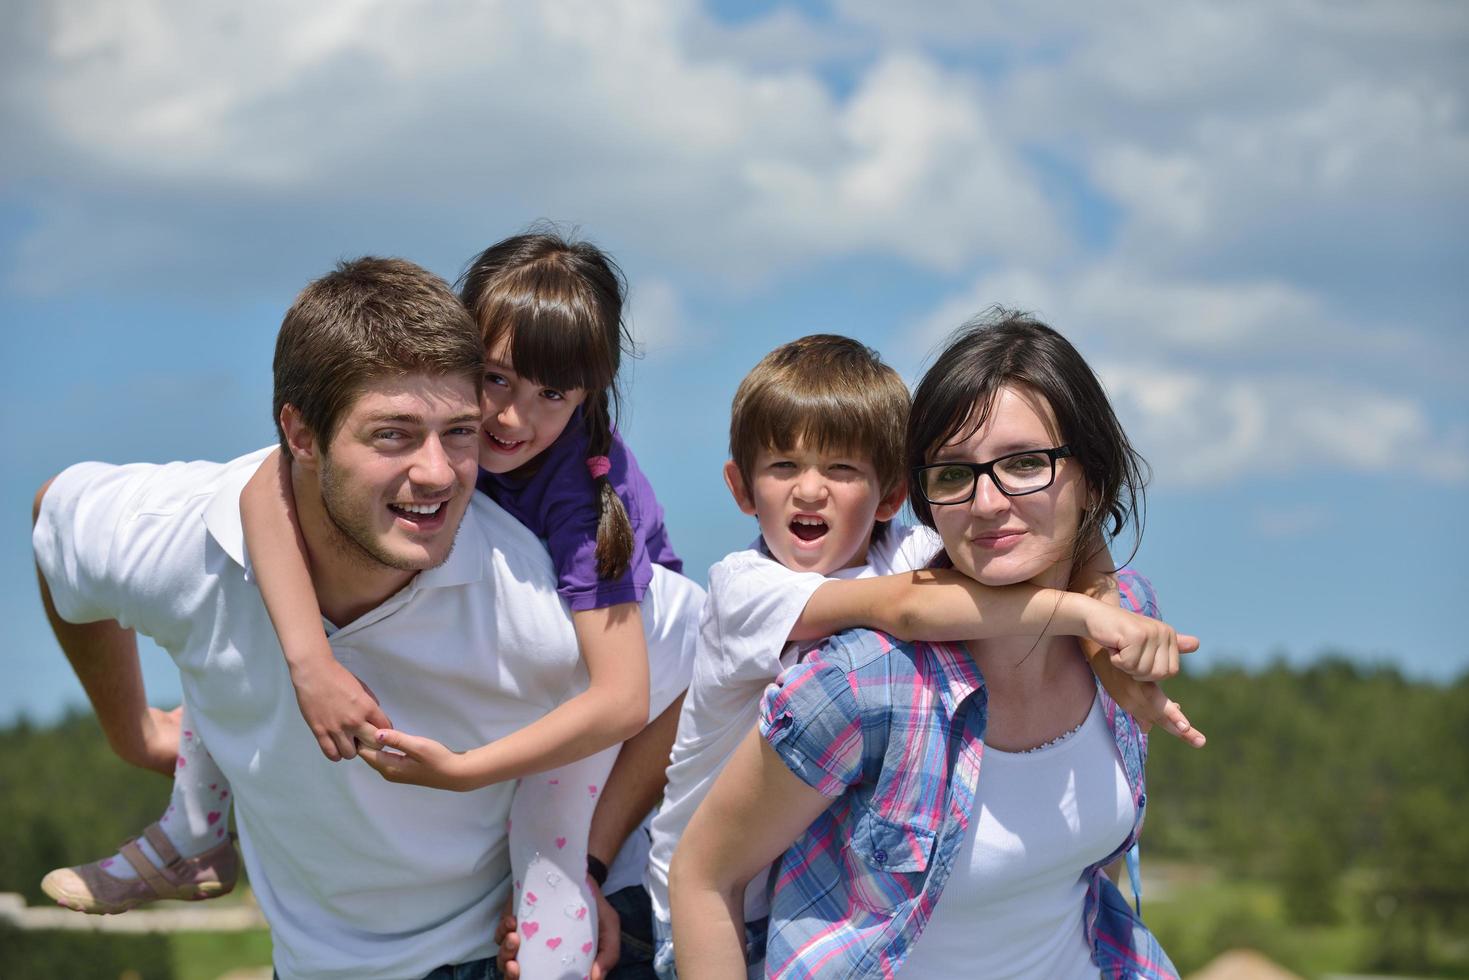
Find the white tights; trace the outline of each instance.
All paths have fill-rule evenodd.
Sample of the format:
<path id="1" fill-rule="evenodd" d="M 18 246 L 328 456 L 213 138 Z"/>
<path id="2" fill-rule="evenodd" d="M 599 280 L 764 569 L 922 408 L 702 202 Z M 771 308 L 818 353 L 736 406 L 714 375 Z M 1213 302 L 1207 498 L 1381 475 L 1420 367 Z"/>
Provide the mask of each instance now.
<path id="1" fill-rule="evenodd" d="M 589 975 L 596 949 L 597 929 L 596 907 L 586 881 L 587 838 L 592 815 L 620 746 L 614 746 L 594 755 L 553 770 L 521 779 L 510 812 L 509 840 L 520 945 L 517 958 L 523 980 L 582 980 Z"/>
<path id="2" fill-rule="evenodd" d="M 162 831 L 183 857 L 191 857 L 227 842 L 231 797 L 230 785 L 213 760 L 193 725 L 186 703 L 181 716 L 178 756 L 176 760 L 172 793 L 168 806 L 158 822 Z M 130 879 L 137 875 L 125 858 L 115 856 L 102 861 L 101 868 L 114 877 Z M 146 856 L 159 868 L 164 863 L 145 838 L 140 837 L 137 842 Z"/>

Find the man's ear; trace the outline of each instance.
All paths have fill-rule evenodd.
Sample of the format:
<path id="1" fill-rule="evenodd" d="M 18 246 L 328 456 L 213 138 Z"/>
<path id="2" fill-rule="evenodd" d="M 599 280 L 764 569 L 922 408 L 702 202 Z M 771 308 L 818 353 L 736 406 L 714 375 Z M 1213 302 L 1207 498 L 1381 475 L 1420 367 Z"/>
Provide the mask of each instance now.
<path id="1" fill-rule="evenodd" d="M 884 497 L 880 502 L 874 517 L 876 521 L 887 521 L 892 519 L 901 508 L 907 496 L 906 485 L 901 483 Z"/>
<path id="2" fill-rule="evenodd" d="M 305 422 L 299 410 L 293 404 L 287 403 L 282 406 L 279 419 L 280 425 L 293 460 L 304 465 L 313 465 L 317 457 L 317 449 L 316 438 Z"/>
<path id="3" fill-rule="evenodd" d="M 756 515 L 755 503 L 744 478 L 737 464 L 732 460 L 728 460 L 724 465 L 723 472 L 725 481 L 738 507 L 742 513 L 752 516 Z"/>

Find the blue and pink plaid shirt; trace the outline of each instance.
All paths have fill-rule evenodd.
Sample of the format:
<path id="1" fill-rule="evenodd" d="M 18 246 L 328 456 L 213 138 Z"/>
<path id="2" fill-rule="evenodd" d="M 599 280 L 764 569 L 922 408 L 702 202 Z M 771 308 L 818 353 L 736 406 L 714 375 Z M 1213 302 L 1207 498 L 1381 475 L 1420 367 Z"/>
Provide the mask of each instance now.
<path id="1" fill-rule="evenodd" d="M 949 878 L 968 824 L 980 773 L 987 704 L 985 683 L 968 652 L 960 645 L 901 642 L 875 631 L 857 630 L 835 637 L 768 688 L 762 705 L 761 734 L 800 779 L 835 801 L 785 854 L 775 883 L 766 956 L 768 978 L 893 977 L 923 932 Z M 1134 845 L 1143 819 L 1146 737 L 1134 720 L 1097 686 L 1137 808 L 1132 832 L 1113 854 L 1082 872 L 1091 884 L 1082 914 L 1096 964 L 1107 979 L 1175 980 L 1178 974 L 1157 942 L 1102 870 Z M 1126 570 L 1118 576 L 1124 607 L 1157 617 L 1156 601 L 1147 580 Z"/>

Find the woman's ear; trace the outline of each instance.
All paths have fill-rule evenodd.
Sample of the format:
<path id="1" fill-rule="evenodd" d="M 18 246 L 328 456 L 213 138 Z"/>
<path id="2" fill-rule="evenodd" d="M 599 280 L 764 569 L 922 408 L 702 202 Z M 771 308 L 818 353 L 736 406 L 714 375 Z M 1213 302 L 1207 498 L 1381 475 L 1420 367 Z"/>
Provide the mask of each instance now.
<path id="1" fill-rule="evenodd" d="M 728 460 L 724 465 L 723 472 L 725 481 L 739 509 L 746 515 L 755 516 L 756 512 L 754 500 L 747 484 L 737 464 L 732 460 Z"/>

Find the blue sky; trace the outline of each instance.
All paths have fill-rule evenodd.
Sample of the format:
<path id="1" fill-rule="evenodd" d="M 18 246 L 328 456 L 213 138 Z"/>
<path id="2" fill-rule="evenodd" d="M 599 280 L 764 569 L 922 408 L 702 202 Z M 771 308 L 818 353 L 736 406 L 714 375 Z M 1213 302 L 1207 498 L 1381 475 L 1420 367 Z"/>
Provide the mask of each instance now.
<path id="1" fill-rule="evenodd" d="M 345 256 L 403 254 L 452 279 L 476 250 L 543 217 L 573 226 L 618 257 L 632 282 L 631 321 L 646 353 L 631 369 L 624 428 L 666 506 L 675 540 L 695 574 L 754 535 L 720 483 L 729 398 L 743 373 L 775 344 L 812 331 L 844 332 L 877 346 L 910 381 L 947 331 L 992 302 L 1034 310 L 1073 339 L 1099 370 L 1155 474 L 1139 566 L 1154 578 L 1171 621 L 1205 639 L 1194 664 L 1342 651 L 1441 679 L 1469 670 L 1469 648 L 1449 610 L 1463 606 L 1469 461 L 1469 115 L 1469 7 L 1446 2 L 885 3 L 871 0 L 792 4 L 632 0 L 539 3 L 259 2 L 237 10 L 162 0 L 119 6 L 95 0 L 63 0 L 16 10 L 0 43 L 0 317 L 6 342 L 0 601 L 10 631 L 0 716 L 48 718 L 82 696 L 43 622 L 26 543 L 31 494 L 67 462 L 227 458 L 271 441 L 269 361 L 278 320 L 300 286 Z M 150 694 L 161 704 L 177 696 L 166 657 L 145 654 Z M 1207 705 L 1189 707 L 1207 730 Z"/>

